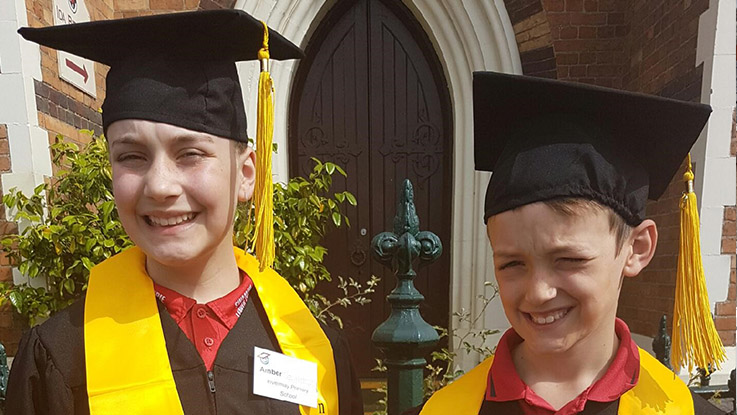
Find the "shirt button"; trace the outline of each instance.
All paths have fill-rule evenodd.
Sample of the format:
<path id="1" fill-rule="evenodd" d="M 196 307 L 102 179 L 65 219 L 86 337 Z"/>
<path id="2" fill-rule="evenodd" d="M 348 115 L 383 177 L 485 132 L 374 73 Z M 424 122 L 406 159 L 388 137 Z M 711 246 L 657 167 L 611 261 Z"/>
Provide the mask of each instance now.
<path id="1" fill-rule="evenodd" d="M 214 340 L 210 337 L 205 337 L 203 340 L 205 345 L 209 347 L 213 346 L 214 342 Z"/>
<path id="2" fill-rule="evenodd" d="M 198 308 L 196 312 L 197 317 L 201 319 L 204 319 L 207 315 L 207 313 L 205 309 L 203 308 Z"/>

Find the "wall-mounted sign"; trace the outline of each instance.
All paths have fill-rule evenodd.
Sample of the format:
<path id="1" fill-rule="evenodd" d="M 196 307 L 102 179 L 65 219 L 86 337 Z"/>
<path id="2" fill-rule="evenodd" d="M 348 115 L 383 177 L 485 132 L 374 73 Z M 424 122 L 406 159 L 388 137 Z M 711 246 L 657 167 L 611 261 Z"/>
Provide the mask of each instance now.
<path id="1" fill-rule="evenodd" d="M 94 67 L 94 62 L 62 51 L 58 51 L 59 77 L 80 89 L 92 97 L 96 97 L 96 87 Z M 71 24 L 90 21 L 89 14 L 85 5 L 84 0 L 53 0 L 54 25 Z"/>

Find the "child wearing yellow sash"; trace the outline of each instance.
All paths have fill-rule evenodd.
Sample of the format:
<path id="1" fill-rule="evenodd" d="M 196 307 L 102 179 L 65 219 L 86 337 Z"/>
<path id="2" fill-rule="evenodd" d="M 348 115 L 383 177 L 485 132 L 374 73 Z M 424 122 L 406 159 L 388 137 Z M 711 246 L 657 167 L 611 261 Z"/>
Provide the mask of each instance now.
<path id="1" fill-rule="evenodd" d="M 287 282 L 263 263 L 232 245 L 234 214 L 237 203 L 252 199 L 255 190 L 271 186 L 264 179 L 246 135 L 246 118 L 235 61 L 262 59 L 263 94 L 258 111 L 268 117 L 272 109 L 268 59 L 297 59 L 303 55 L 299 48 L 246 13 L 235 10 L 182 13 L 19 30 L 26 39 L 109 65 L 102 118 L 111 158 L 113 190 L 121 222 L 135 246 L 92 268 L 86 298 L 30 330 L 23 338 L 11 372 L 6 401 L 6 413 L 19 415 L 124 414 L 362 414 L 361 394 L 347 348 L 336 332 L 319 324 Z M 264 369 L 265 365 L 293 357 L 285 369 Z M 269 136 L 269 123 L 258 126 L 258 136 Z M 270 158 L 271 145 L 265 145 L 259 156 Z M 277 382 L 265 376 L 282 376 Z"/>
<path id="2" fill-rule="evenodd" d="M 674 373 L 633 343 L 627 324 L 616 317 L 619 294 L 624 279 L 637 276 L 654 256 L 658 234 L 655 222 L 645 217 L 647 199 L 658 199 L 679 169 L 711 113 L 708 106 L 578 84 L 488 72 L 474 73 L 475 169 L 493 172 L 486 194 L 484 222 L 493 252 L 494 270 L 504 311 L 512 327 L 500 339 L 495 355 L 431 397 L 419 411 L 423 414 L 529 414 L 552 415 L 589 414 L 721 414 L 716 407 L 692 393 Z"/>

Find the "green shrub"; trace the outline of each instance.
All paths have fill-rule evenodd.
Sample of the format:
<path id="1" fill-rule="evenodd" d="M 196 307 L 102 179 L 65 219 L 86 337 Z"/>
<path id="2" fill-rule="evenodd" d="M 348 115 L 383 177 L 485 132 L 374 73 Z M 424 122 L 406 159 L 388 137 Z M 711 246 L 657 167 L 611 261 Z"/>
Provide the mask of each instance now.
<path id="1" fill-rule="evenodd" d="M 14 307 L 31 325 L 70 304 L 82 296 L 86 289 L 90 269 L 96 264 L 132 245 L 121 225 L 112 195 L 112 178 L 105 138 L 95 136 L 81 151 L 75 144 L 66 142 L 60 135 L 51 147 L 53 164 L 60 169 L 52 182 L 38 185 L 30 197 L 12 188 L 2 199 L 6 207 L 15 210 L 14 220 L 19 222 L 21 232 L 4 236 L 0 243 L 0 248 L 20 271 L 32 279 L 42 279 L 43 284 L 0 285 L 0 297 L 11 302 Z M 341 282 L 346 289 L 344 297 L 331 301 L 314 292 L 319 282 L 332 279 L 322 262 L 327 250 L 319 243 L 330 227 L 348 226 L 348 219 L 341 211 L 341 205 L 357 203 L 350 192 L 329 193 L 334 173 L 345 175 L 344 171 L 335 164 L 314 159 L 315 167 L 308 178 L 297 177 L 284 184 L 274 184 L 276 258 L 274 267 L 301 295 L 315 315 L 324 320 L 328 317 L 335 318 L 329 308 L 368 301 L 365 295 L 373 291 L 374 278 L 365 289 L 351 280 Z M 239 205 L 235 223 L 234 244 L 243 247 L 248 247 L 254 218 L 249 213 L 251 203 Z"/>

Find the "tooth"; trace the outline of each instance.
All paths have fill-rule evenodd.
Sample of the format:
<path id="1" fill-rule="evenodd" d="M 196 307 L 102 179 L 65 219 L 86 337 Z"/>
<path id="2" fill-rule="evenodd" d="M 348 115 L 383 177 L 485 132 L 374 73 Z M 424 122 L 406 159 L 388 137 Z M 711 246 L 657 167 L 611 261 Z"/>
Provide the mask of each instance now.
<path id="1" fill-rule="evenodd" d="M 555 321 L 555 317 L 553 316 L 549 316 L 545 318 L 545 323 L 549 324 L 550 323 L 554 322 Z"/>

